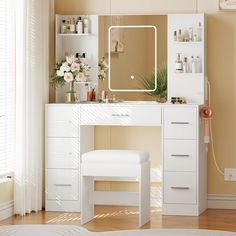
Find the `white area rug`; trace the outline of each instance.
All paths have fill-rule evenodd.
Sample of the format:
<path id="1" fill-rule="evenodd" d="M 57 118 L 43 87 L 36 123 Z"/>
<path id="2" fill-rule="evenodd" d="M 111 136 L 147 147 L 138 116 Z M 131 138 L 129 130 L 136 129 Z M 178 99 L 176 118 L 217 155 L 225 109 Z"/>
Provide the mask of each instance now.
<path id="1" fill-rule="evenodd" d="M 85 229 L 81 227 L 68 225 L 13 225 L 9 226 L 0 226 L 0 236 L 236 236 L 236 232 L 216 231 L 209 230 L 205 230 L 177 229 L 151 229 L 137 230 L 121 231 L 99 232 L 90 232 Z"/>

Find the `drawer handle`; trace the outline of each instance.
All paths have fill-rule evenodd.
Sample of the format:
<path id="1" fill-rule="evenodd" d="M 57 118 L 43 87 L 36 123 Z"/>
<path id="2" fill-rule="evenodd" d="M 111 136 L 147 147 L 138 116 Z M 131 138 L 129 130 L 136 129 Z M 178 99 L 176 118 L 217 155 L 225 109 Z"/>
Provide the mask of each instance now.
<path id="1" fill-rule="evenodd" d="M 71 184 L 54 184 L 55 186 L 60 187 L 69 187 L 73 185 Z"/>
<path id="2" fill-rule="evenodd" d="M 171 187 L 171 189 L 184 190 L 189 190 L 191 188 L 187 187 Z"/>
<path id="3" fill-rule="evenodd" d="M 190 124 L 190 122 L 171 122 L 171 124 Z"/>
<path id="4" fill-rule="evenodd" d="M 131 115 L 127 114 L 112 114 L 113 117 L 129 117 Z"/>
<path id="5" fill-rule="evenodd" d="M 190 155 L 180 154 L 173 154 L 170 156 L 175 157 L 190 157 Z"/>

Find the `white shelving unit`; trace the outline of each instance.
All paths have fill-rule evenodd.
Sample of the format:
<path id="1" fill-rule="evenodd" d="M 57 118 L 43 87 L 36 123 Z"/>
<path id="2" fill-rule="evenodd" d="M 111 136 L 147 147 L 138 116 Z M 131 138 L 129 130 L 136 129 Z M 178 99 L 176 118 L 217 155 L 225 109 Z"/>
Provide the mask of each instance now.
<path id="1" fill-rule="evenodd" d="M 203 14 L 169 14 L 168 17 L 168 100 L 170 101 L 172 97 L 186 97 L 188 103 L 204 104 L 206 99 L 206 93 L 205 89 L 207 75 L 206 64 L 206 16 Z M 189 63 L 191 56 L 199 56 L 201 61 L 201 73 L 175 73 L 175 62 L 177 58 L 178 53 L 188 58 Z M 178 32 L 179 28 L 183 33 L 183 30 L 187 30 L 191 27 L 195 32 L 200 21 L 202 29 L 202 40 L 194 42 L 182 42 L 174 41 L 174 31 Z"/>
<path id="2" fill-rule="evenodd" d="M 96 85 L 98 84 L 98 24 L 98 15 L 85 15 L 87 16 L 79 15 L 56 15 L 55 39 L 55 43 L 56 47 L 55 50 L 55 54 L 56 62 L 60 62 L 65 59 L 65 53 L 76 55 L 74 54 L 79 53 L 86 53 L 86 58 L 87 62 L 91 68 L 89 74 L 89 83 Z M 72 18 L 78 19 L 79 16 L 83 17 L 87 17 L 89 22 L 89 33 L 87 34 L 68 33 L 68 34 L 61 33 L 61 25 L 62 21 L 67 19 Z M 56 103 L 61 103 L 65 102 L 65 97 L 66 93 L 69 89 L 69 83 L 64 86 L 56 89 Z M 83 83 L 76 83 L 76 89 L 79 95 L 81 101 L 86 100 L 87 93 L 87 88 L 86 86 L 88 83 L 81 82 Z"/>

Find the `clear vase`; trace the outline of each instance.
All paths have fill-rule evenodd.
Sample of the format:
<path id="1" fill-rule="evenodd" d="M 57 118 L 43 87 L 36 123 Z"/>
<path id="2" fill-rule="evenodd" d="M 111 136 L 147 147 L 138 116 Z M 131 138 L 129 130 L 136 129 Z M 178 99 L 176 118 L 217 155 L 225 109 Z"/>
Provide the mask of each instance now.
<path id="1" fill-rule="evenodd" d="M 70 88 L 68 92 L 66 94 L 66 103 L 75 103 L 79 102 L 79 98 L 77 93 L 76 92 L 74 82 L 73 80 L 71 83 L 70 81 Z"/>

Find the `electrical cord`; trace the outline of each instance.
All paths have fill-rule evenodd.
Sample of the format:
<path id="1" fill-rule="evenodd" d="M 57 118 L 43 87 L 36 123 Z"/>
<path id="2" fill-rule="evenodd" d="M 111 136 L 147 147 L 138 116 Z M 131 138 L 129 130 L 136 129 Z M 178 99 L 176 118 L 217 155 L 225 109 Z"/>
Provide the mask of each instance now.
<path id="1" fill-rule="evenodd" d="M 209 122 L 210 124 L 209 128 L 210 126 L 210 132 L 211 146 L 213 158 L 214 163 L 217 170 L 221 175 L 224 175 L 224 173 L 219 166 L 217 162 L 216 157 L 214 145 L 213 133 L 212 128 L 212 121 L 210 118 Z M 211 82 L 207 81 L 208 89 L 208 105 L 210 108 L 211 100 L 211 92 L 210 83 Z"/>

